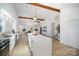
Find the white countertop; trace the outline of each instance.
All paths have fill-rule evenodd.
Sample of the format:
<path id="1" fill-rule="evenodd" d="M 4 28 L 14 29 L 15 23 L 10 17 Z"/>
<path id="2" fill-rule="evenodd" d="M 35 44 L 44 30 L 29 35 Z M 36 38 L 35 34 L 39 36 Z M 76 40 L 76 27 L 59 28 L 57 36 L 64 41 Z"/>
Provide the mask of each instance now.
<path id="1" fill-rule="evenodd" d="M 32 37 L 42 39 L 52 39 L 49 37 L 47 37 L 40 34 L 34 35 L 32 33 L 28 33 L 28 38 L 29 36 Z"/>

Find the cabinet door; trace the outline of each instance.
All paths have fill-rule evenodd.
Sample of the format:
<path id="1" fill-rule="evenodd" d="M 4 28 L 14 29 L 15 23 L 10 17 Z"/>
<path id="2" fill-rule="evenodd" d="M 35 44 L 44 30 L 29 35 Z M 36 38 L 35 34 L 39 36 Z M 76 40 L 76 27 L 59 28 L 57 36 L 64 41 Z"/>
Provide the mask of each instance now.
<path id="1" fill-rule="evenodd" d="M 31 49 L 32 51 L 33 40 L 32 42 L 32 37 L 31 33 L 29 33 L 27 34 L 28 38 L 29 46 Z"/>
<path id="2" fill-rule="evenodd" d="M 32 50 L 32 44 L 33 44 L 31 40 L 31 38 L 29 38 L 29 46 Z"/>
<path id="3" fill-rule="evenodd" d="M 12 37 L 11 36 L 10 43 L 10 51 L 13 49 L 14 45 L 14 41 Z"/>
<path id="4" fill-rule="evenodd" d="M 15 44 L 15 35 L 13 35 L 10 39 L 10 51 L 14 48 Z"/>
<path id="5" fill-rule="evenodd" d="M 5 16 L 0 10 L 0 32 L 4 32 L 5 26 Z"/>
<path id="6" fill-rule="evenodd" d="M 2 25 L 1 14 L 0 17 L 0 32 L 2 32 Z"/>

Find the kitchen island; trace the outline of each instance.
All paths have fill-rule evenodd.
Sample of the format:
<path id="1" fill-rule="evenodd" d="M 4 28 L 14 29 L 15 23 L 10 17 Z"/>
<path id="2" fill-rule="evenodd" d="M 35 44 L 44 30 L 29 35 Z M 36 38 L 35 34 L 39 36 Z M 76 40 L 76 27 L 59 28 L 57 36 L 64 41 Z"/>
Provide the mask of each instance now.
<path id="1" fill-rule="evenodd" d="M 35 35 L 31 34 L 33 33 L 28 33 L 28 36 L 29 46 L 32 52 L 32 55 L 35 56 L 52 56 L 52 38 L 47 37 L 39 34 Z"/>

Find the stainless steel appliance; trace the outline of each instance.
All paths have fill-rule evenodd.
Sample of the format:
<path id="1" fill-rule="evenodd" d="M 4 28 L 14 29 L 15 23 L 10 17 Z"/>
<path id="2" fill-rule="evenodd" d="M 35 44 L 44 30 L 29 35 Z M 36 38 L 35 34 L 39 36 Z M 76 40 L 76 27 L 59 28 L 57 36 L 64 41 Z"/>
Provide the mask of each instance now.
<path id="1" fill-rule="evenodd" d="M 8 56 L 9 54 L 9 39 L 0 39 L 0 56 Z"/>

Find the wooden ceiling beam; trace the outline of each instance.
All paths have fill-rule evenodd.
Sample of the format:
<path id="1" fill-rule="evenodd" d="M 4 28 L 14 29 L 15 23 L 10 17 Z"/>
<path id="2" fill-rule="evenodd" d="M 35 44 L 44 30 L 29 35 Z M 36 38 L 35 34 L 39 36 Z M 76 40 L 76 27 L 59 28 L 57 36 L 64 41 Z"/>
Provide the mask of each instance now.
<path id="1" fill-rule="evenodd" d="M 60 10 L 55 8 L 44 5 L 37 3 L 27 3 L 31 5 L 40 7 L 46 9 L 53 11 L 61 12 L 60 11 Z"/>

